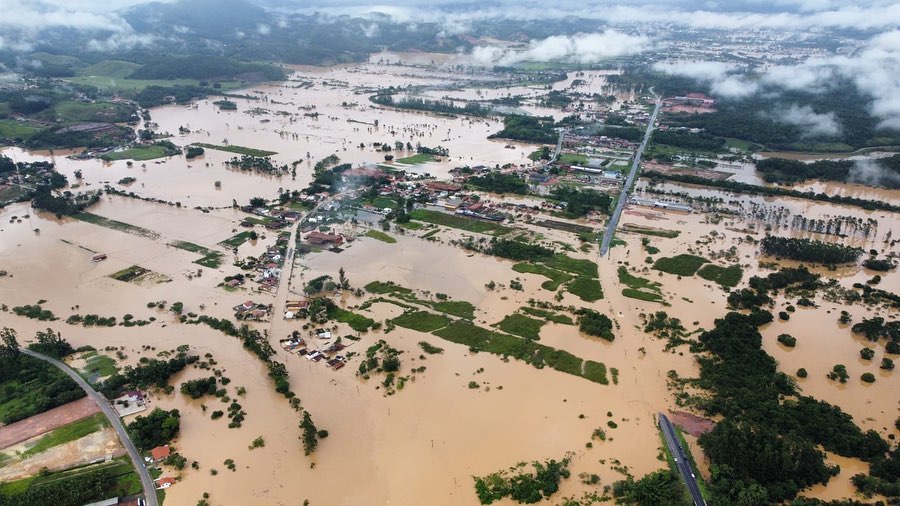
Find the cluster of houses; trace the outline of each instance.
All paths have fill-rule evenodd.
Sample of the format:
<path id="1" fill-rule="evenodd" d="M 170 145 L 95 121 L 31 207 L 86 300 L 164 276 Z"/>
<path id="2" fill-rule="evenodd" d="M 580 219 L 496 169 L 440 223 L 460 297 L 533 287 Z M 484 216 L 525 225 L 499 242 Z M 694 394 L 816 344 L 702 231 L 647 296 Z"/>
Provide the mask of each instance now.
<path id="1" fill-rule="evenodd" d="M 298 331 L 294 331 L 289 337 L 280 341 L 280 344 L 284 350 L 301 356 L 312 362 L 320 362 L 324 361 L 327 367 L 337 370 L 343 368 L 346 364 L 347 358 L 339 353 L 348 347 L 339 338 L 325 348 L 320 350 L 310 350 L 307 346 L 306 340 L 302 337 Z M 321 328 L 316 334 L 319 339 L 327 340 L 331 339 L 332 335 L 330 331 Z"/>
<path id="2" fill-rule="evenodd" d="M 171 454 L 171 448 L 167 445 L 163 445 L 150 449 L 149 456 L 143 457 L 147 465 L 158 466 L 164 462 Z M 176 483 L 177 479 L 173 477 L 161 477 L 154 480 L 155 485 L 157 489 L 166 489 Z"/>
<path id="3" fill-rule="evenodd" d="M 251 301 L 247 301 L 234 307 L 235 317 L 238 320 L 248 320 L 263 321 L 267 319 L 271 310 L 271 305 L 264 304 Z"/>
<path id="4" fill-rule="evenodd" d="M 290 236 L 290 232 L 281 232 L 276 240 L 275 245 L 267 247 L 266 251 L 258 257 L 251 257 L 246 260 L 244 264 L 257 271 L 253 280 L 259 284 L 258 290 L 274 293 L 277 289 L 280 282 L 286 252 Z M 235 281 L 233 278 L 226 283 Z M 239 280 L 235 287 L 241 283 Z"/>
<path id="5" fill-rule="evenodd" d="M 268 209 L 264 207 L 259 207 L 245 206 L 240 209 L 245 212 L 268 220 L 264 227 L 271 230 L 279 230 L 284 228 L 300 219 L 301 215 L 299 212 L 292 210 Z M 255 224 L 249 220 L 243 220 L 241 224 L 243 227 L 252 228 Z"/>

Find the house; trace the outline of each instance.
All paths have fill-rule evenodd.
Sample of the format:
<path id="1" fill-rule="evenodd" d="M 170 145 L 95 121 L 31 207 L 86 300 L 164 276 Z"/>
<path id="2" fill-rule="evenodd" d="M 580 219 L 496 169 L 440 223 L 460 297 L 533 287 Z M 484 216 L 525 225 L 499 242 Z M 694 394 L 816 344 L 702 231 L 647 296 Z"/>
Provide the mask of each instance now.
<path id="1" fill-rule="evenodd" d="M 337 246 L 343 244 L 343 237 L 339 235 L 322 233 L 317 231 L 314 231 L 307 234 L 305 239 L 309 244 L 316 245 L 332 245 Z"/>
<path id="2" fill-rule="evenodd" d="M 169 457 L 171 453 L 170 448 L 167 444 L 163 446 L 156 447 L 150 450 L 151 458 L 153 463 L 158 463 L 164 460 Z"/>
<path id="3" fill-rule="evenodd" d="M 177 480 L 173 477 L 163 477 L 165 478 L 160 478 L 155 481 L 157 489 L 168 489 L 171 485 L 175 484 Z"/>

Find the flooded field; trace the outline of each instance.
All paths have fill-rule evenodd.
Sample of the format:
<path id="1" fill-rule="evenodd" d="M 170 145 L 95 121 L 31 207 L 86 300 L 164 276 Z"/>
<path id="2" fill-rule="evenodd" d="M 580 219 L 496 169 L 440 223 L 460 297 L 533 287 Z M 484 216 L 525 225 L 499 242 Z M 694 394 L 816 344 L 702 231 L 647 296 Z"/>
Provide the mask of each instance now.
<path id="1" fill-rule="evenodd" d="M 225 291 L 223 278 L 240 272 L 233 262 L 264 252 L 278 234 L 257 226 L 261 236 L 232 248 L 223 242 L 239 233 L 246 214 L 232 205 L 307 187 L 315 162 L 332 154 L 352 164 L 384 164 L 384 154 L 372 144 L 401 142 L 449 148 L 449 158 L 405 167 L 410 172 L 448 178 L 450 169 L 463 165 L 530 164 L 531 144 L 486 139 L 503 126 L 498 119 L 451 117 L 394 110 L 370 104 L 367 90 L 380 86 L 428 86 L 452 80 L 454 89 L 427 91 L 428 97 L 478 101 L 518 94 L 535 97 L 547 90 L 529 86 L 486 88 L 466 87 L 486 76 L 430 68 L 434 55 L 401 56 L 381 53 L 366 64 L 325 68 L 296 67 L 290 81 L 242 91 L 237 111 L 221 111 L 211 99 L 151 109 L 151 119 L 179 145 L 198 142 L 271 150 L 277 164 L 297 164 L 297 178 L 241 172 L 225 165 L 235 154 L 212 149 L 191 162 L 180 156 L 134 163 L 68 159 L 68 153 L 28 153 L 12 147 L 1 151 L 19 161 L 53 160 L 71 183 L 88 190 L 109 185 L 172 205 L 107 194 L 89 212 L 131 226 L 117 229 L 73 218 L 59 219 L 20 203 L 0 209 L 0 301 L 8 307 L 40 303 L 61 319 L 40 322 L 1 312 L 0 325 L 16 327 L 23 342 L 50 325 L 75 346 L 91 345 L 106 352 L 120 368 L 187 344 L 192 355 L 211 356 L 230 383 L 226 391 L 248 414 L 240 428 L 229 428 L 226 420 L 212 420 L 210 413 L 227 405 L 212 397 L 194 400 L 178 391 L 179 383 L 211 374 L 191 367 L 171 378 L 174 392 L 151 394 L 148 408 L 180 409 L 181 431 L 173 446 L 198 467 L 166 472 L 182 479 L 167 491 L 166 505 L 193 505 L 208 491 L 213 504 L 401 504 L 478 504 L 472 480 L 524 461 L 559 459 L 572 452 L 571 475 L 551 501 L 598 492 L 630 473 L 637 477 L 664 467 L 655 417 L 659 412 L 680 410 L 668 377 L 697 378 L 700 366 L 685 345 L 666 351 L 666 342 L 642 331 L 645 316 L 660 310 L 680 319 L 689 332 L 710 328 L 726 311 L 727 290 L 697 276 L 676 276 L 651 269 L 647 258 L 690 253 L 743 268 L 743 280 L 772 272 L 756 243 L 767 232 L 851 243 L 886 255 L 900 253 L 885 237 L 900 225 L 898 215 L 796 199 L 735 195 L 708 188 L 662 183 L 652 188 L 670 198 L 712 202 L 712 211 L 685 214 L 628 206 L 608 257 L 600 259 L 593 238 L 584 247 L 574 234 L 525 222 L 524 217 L 553 218 L 548 211 L 523 211 L 515 226 L 532 241 L 564 247 L 571 258 L 597 262 L 604 298 L 588 303 L 570 292 L 544 289 L 545 276 L 514 271 L 513 262 L 453 245 L 470 235 L 485 244 L 489 237 L 444 226 L 388 230 L 395 243 L 364 236 L 378 216 L 332 227 L 355 239 L 338 252 L 314 248 L 285 268 L 284 281 L 273 294 L 256 291 L 253 285 Z M 474 323 L 488 329 L 530 302 L 595 309 L 615 320 L 613 342 L 581 334 L 575 324 L 547 323 L 539 331 L 540 343 L 606 365 L 608 384 L 467 348 L 434 335 L 385 324 L 403 313 L 398 300 L 360 307 L 375 296 L 353 291 L 375 281 L 394 281 L 424 300 L 467 301 L 474 305 Z M 878 370 L 883 346 L 871 362 L 860 360 L 859 349 L 868 343 L 837 321 L 843 305 L 816 298 L 817 308 L 797 308 L 789 321 L 775 321 L 762 328 L 764 347 L 792 377 L 801 366 L 810 374 L 797 382 L 803 393 L 839 405 L 863 428 L 894 436 L 900 395 L 896 373 Z M 274 305 L 267 321 L 247 322 L 271 343 L 290 374 L 290 386 L 320 428 L 329 431 L 312 457 L 303 456 L 297 412 L 273 388 L 264 364 L 236 339 L 203 325 L 186 325 L 172 312 L 147 305 L 158 301 L 183 302 L 185 312 L 233 320 L 235 307 L 248 300 Z M 295 331 L 309 340 L 309 349 L 322 349 L 335 341 L 313 337 L 314 324 L 281 318 L 286 301 L 302 297 L 302 285 L 322 275 L 336 277 L 342 268 L 352 288 L 335 297 L 339 306 L 386 325 L 360 333 L 345 323 L 328 322 L 327 329 L 346 344 L 347 368 L 333 369 L 282 349 L 278 343 Z M 399 375 L 409 379 L 389 395 L 383 376 L 356 374 L 363 355 L 381 339 L 402 352 Z M 829 456 L 843 471 L 829 484 L 807 492 L 823 499 L 853 497 L 849 476 L 866 468 L 859 460 Z M 829 220 L 845 217 L 857 227 L 846 238 L 793 228 L 794 217 Z M 626 297 L 619 267 L 659 284 L 660 303 Z M 63 322 L 75 313 L 154 320 L 144 327 L 88 327 Z M 900 200 L 900 192 L 818 182 L 808 188 L 881 200 Z M 869 281 L 875 273 L 856 267 L 816 270 L 846 287 Z M 551 86 L 600 93 L 607 72 L 589 72 Z M 183 240 L 222 254 L 221 266 L 198 266 L 199 254 L 172 246 Z M 545 199 L 478 194 L 482 200 L 540 207 Z M 120 281 L 110 276 L 136 264 L 152 272 L 140 282 Z M 679 231 L 677 237 L 647 236 L 621 230 L 629 225 Z M 871 315 L 892 316 L 887 309 L 847 306 L 854 322 Z M 882 273 L 879 289 L 900 292 L 900 272 Z M 842 385 L 825 377 L 837 363 L 846 364 L 851 380 Z M 602 218 L 576 220 L 580 226 L 602 231 Z M 784 332 L 798 338 L 791 350 L 775 341 Z M 700 447 L 690 438 L 695 458 L 708 476 Z M 583 484 L 578 474 L 598 474 L 601 484 Z M 440 354 L 425 354 L 421 341 L 444 349 Z M 878 380 L 870 385 L 858 380 L 862 372 L 872 372 Z M 653 196 L 646 181 L 640 181 L 636 194 Z M 594 430 L 603 427 L 607 439 L 591 441 Z M 743 165 L 732 170 L 742 177 L 754 177 Z M 265 439 L 263 448 L 249 448 L 256 437 Z M 660 251 L 651 256 L 641 238 Z M 795 302 L 781 297 L 776 309 Z M 438 64 L 455 65 L 452 54 Z M 393 65 L 399 57 L 411 65 Z"/>

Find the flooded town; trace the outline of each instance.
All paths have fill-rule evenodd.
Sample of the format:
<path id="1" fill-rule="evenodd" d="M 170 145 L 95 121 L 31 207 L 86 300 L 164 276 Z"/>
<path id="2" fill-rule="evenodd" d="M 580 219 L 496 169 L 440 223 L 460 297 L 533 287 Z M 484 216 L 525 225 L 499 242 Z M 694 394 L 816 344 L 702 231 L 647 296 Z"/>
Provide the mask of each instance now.
<path id="1" fill-rule="evenodd" d="M 894 504 L 900 496 L 900 387 L 894 365 L 900 352 L 900 181 L 900 122 L 887 90 L 874 90 L 838 70 L 842 64 L 898 87 L 878 66 L 897 67 L 897 19 L 862 32 L 826 36 L 842 7 L 775 13 L 728 9 L 714 14 L 735 27 L 709 27 L 687 2 L 677 2 L 671 19 L 619 6 L 616 16 L 562 6 L 544 28 L 529 14 L 532 2 L 517 15 L 425 2 L 383 11 L 337 3 L 239 2 L 207 21 L 189 3 L 128 2 L 128 9 L 18 5 L 0 50 L 0 504 L 271 505 L 465 504 L 812 505 Z M 128 47 L 121 36 L 60 23 L 58 37 L 84 42 L 84 53 L 29 39 L 24 19 L 51 11 L 56 15 L 113 20 L 142 37 L 148 23 L 181 18 L 184 29 L 157 28 Z M 151 58 L 132 55 L 142 44 L 166 50 Z M 277 48 L 298 36 L 305 55 Z M 189 53 L 176 39 L 221 51 Z M 335 39 L 318 43 L 307 35 L 327 30 Z M 878 18 L 882 3 L 861 7 Z"/>

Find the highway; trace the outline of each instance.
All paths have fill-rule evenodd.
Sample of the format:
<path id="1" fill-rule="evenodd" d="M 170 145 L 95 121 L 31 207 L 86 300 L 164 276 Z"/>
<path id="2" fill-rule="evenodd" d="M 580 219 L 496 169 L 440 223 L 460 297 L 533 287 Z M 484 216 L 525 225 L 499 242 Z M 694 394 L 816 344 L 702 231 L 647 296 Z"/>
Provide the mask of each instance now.
<path id="1" fill-rule="evenodd" d="M 127 451 L 133 463 L 135 470 L 140 475 L 145 501 L 146 506 L 159 506 L 154 483 L 144 463 L 141 455 L 130 439 L 117 413 L 106 399 L 92 388 L 90 384 L 69 367 L 60 361 L 42 354 L 34 352 L 25 348 L 20 348 L 21 352 L 37 359 L 45 361 L 55 366 L 64 372 L 76 382 L 98 405 L 109 420 Z"/>
<path id="2" fill-rule="evenodd" d="M 695 471 L 691 468 L 690 461 L 677 436 L 674 427 L 664 413 L 659 413 L 659 425 L 670 452 L 675 459 L 677 467 L 692 497 L 695 506 L 707 506 L 704 500 L 695 476 Z"/>
<path id="3" fill-rule="evenodd" d="M 647 126 L 644 137 L 634 157 L 630 172 L 623 186 L 622 191 L 614 211 L 608 223 L 607 229 L 601 242 L 600 253 L 601 258 L 607 254 L 622 211 L 628 199 L 628 191 L 632 186 L 644 151 L 652 134 L 658 113 L 662 104 L 661 97 L 657 97 L 655 101 L 655 106 Z"/>

